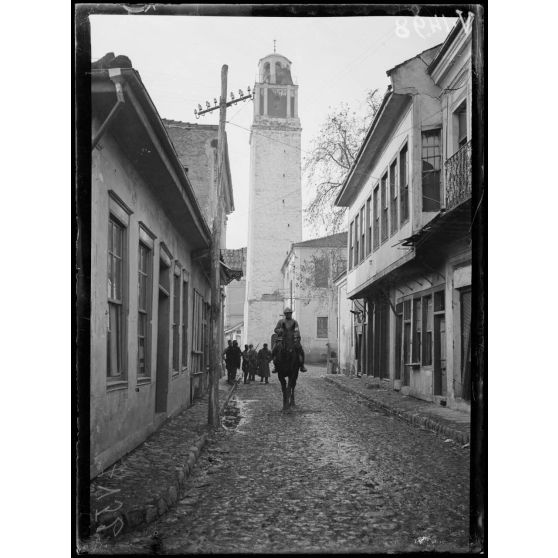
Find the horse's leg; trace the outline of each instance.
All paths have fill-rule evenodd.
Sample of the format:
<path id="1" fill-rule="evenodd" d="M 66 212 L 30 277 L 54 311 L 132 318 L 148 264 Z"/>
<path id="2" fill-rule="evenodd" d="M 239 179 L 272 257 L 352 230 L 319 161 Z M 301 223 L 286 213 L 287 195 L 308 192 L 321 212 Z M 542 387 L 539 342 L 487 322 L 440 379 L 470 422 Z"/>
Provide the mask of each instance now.
<path id="1" fill-rule="evenodd" d="M 278 375 L 281 386 L 283 397 L 283 410 L 285 410 L 288 408 L 287 401 L 287 387 L 284 375 L 280 373 L 278 373 Z"/>
<path id="2" fill-rule="evenodd" d="M 295 389 L 297 382 L 299 372 L 299 368 L 297 364 L 295 371 L 292 376 L 292 387 L 291 402 L 294 407 L 295 403 L 295 396 L 294 398 Z"/>

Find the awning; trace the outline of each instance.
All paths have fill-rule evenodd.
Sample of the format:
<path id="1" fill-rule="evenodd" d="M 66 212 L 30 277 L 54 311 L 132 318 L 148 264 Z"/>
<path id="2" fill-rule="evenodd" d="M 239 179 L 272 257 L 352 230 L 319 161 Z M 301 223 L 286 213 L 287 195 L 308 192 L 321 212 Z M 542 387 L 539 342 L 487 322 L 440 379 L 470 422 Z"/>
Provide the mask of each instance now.
<path id="1" fill-rule="evenodd" d="M 221 286 L 226 286 L 234 280 L 239 280 L 243 277 L 243 273 L 242 269 L 234 268 L 227 264 L 225 260 L 229 259 L 226 254 L 227 250 L 221 250 L 220 265 L 220 282 Z M 209 277 L 211 272 L 211 253 L 209 249 L 198 251 L 192 254 L 193 259 L 198 261 L 201 265 L 206 275 Z"/>
<path id="2" fill-rule="evenodd" d="M 224 263 L 222 258 L 220 262 L 221 266 L 221 285 L 227 285 L 234 280 L 239 280 L 243 277 L 243 273 L 241 269 L 233 269 L 229 267 Z"/>

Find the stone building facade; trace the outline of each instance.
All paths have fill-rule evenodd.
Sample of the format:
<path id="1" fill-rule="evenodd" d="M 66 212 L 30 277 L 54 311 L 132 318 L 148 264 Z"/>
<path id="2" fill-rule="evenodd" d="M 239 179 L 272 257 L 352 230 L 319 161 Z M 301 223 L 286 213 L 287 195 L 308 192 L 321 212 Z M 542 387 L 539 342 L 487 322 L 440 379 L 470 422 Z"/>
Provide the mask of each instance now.
<path id="1" fill-rule="evenodd" d="M 246 279 L 246 298 L 244 308 L 244 342 L 262 346 L 264 342 L 268 342 L 274 326 L 282 314 L 284 298 L 281 290 L 283 283 L 281 268 L 292 244 L 302 239 L 301 152 L 301 128 L 298 116 L 298 86 L 294 84 L 291 75 L 291 62 L 284 56 L 274 53 L 259 60 L 259 75 L 254 91 L 254 114 L 250 137 L 249 220 Z"/>

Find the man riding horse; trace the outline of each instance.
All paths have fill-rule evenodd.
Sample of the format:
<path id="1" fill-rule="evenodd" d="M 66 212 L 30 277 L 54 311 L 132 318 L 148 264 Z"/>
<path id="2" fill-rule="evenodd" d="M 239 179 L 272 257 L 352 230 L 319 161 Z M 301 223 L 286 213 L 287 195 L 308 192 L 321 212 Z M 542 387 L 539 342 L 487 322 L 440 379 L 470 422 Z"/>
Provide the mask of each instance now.
<path id="1" fill-rule="evenodd" d="M 276 357 L 278 347 L 282 345 L 289 350 L 293 349 L 297 355 L 300 366 L 300 371 L 306 372 L 307 370 L 304 364 L 305 355 L 300 340 L 300 332 L 298 322 L 292 318 L 292 309 L 288 307 L 284 309 L 284 318 L 278 321 L 274 331 L 277 336 L 277 342 L 273 348 L 273 360 L 275 367 L 277 366 Z"/>

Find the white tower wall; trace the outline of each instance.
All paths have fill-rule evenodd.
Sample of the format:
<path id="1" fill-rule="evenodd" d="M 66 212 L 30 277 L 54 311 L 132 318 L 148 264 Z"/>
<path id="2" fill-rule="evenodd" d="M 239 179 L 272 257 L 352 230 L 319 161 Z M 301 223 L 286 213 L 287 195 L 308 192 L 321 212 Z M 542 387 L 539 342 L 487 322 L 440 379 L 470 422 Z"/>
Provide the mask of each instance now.
<path id="1" fill-rule="evenodd" d="M 244 312 L 244 343 L 252 343 L 260 348 L 265 342 L 269 343 L 275 324 L 281 316 L 288 293 L 283 292 L 283 279 L 281 269 L 292 243 L 302 241 L 301 150 L 301 130 L 298 116 L 297 87 L 290 78 L 290 62 L 281 55 L 274 54 L 260 60 L 260 83 L 256 83 L 255 92 L 254 115 L 250 139 L 251 153 L 249 191 L 249 228 L 248 232 L 246 298 Z M 274 68 L 277 63 L 289 71 L 288 78 L 283 74 L 278 78 Z M 272 109 L 270 104 L 286 97 L 286 107 Z M 265 63 L 270 63 L 272 72 L 264 72 Z M 281 116 L 276 115 L 282 110 L 286 113 Z"/>

